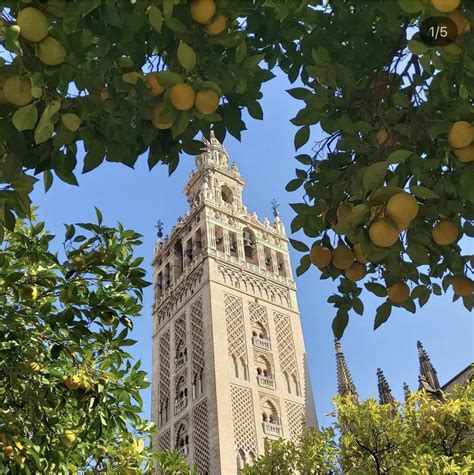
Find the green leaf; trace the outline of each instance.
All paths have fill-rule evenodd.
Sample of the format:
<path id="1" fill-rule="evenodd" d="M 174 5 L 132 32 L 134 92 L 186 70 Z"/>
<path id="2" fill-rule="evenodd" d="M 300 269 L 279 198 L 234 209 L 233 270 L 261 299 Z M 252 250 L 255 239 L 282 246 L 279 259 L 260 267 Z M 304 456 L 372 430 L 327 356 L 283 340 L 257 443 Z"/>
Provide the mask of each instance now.
<path id="1" fill-rule="evenodd" d="M 411 53 L 418 56 L 422 55 L 428 52 L 429 50 L 428 46 L 427 46 L 423 43 L 419 41 L 413 39 L 408 41 L 408 47 Z"/>
<path id="2" fill-rule="evenodd" d="M 391 153 L 387 159 L 387 162 L 391 164 L 395 164 L 405 162 L 413 153 L 414 152 L 407 150 L 401 149 L 395 151 Z"/>
<path id="3" fill-rule="evenodd" d="M 163 20 L 163 16 L 161 11 L 157 6 L 153 5 L 149 7 L 148 12 L 149 20 L 150 24 L 153 28 L 153 29 L 159 33 L 161 33 Z"/>
<path id="4" fill-rule="evenodd" d="M 419 198 L 424 199 L 435 199 L 440 197 L 435 192 L 428 188 L 423 186 L 418 185 L 414 185 L 409 187 L 412 194 Z"/>
<path id="5" fill-rule="evenodd" d="M 254 118 L 254 119 L 261 120 L 263 119 L 263 111 L 260 105 L 257 101 L 250 101 L 247 106 L 250 116 Z"/>
<path id="6" fill-rule="evenodd" d="M 35 126 L 38 119 L 38 112 L 35 104 L 29 104 L 23 107 L 22 107 L 16 111 L 12 118 L 12 122 L 16 129 L 21 132 L 27 130 L 32 130 Z"/>
<path id="7" fill-rule="evenodd" d="M 387 172 L 388 164 L 385 162 L 378 162 L 371 165 L 365 170 L 363 178 L 363 182 L 364 188 L 366 192 L 374 190 L 380 187 L 384 182 L 385 177 Z"/>
<path id="8" fill-rule="evenodd" d="M 50 139 L 54 131 L 53 115 L 60 109 L 61 105 L 61 101 L 53 101 L 46 106 L 46 107 L 35 130 L 34 136 L 36 144 L 40 144 Z"/>
<path id="9" fill-rule="evenodd" d="M 192 70 L 196 63 L 196 55 L 193 49 L 188 45 L 181 40 L 177 50 L 177 54 L 178 60 L 182 67 L 188 71 Z"/>
<path id="10" fill-rule="evenodd" d="M 349 316 L 347 311 L 342 311 L 344 310 L 339 309 L 336 316 L 333 320 L 332 325 L 333 332 L 336 338 L 341 339 L 348 324 L 349 320 Z"/>
<path id="11" fill-rule="evenodd" d="M 98 142 L 94 142 L 89 148 L 88 152 L 86 154 L 84 159 L 84 163 L 82 173 L 86 173 L 94 169 L 100 165 L 103 161 L 105 157 L 106 150 L 104 146 Z"/>
<path id="12" fill-rule="evenodd" d="M 101 225 L 103 220 L 103 216 L 99 208 L 95 207 L 95 210 L 99 226 Z"/>
<path id="13" fill-rule="evenodd" d="M 308 246 L 304 243 L 300 241 L 296 240 L 290 238 L 289 240 L 292 246 L 297 250 L 301 252 L 308 252 L 309 250 Z"/>
<path id="14" fill-rule="evenodd" d="M 286 191 L 291 192 L 296 190 L 303 184 L 303 180 L 299 179 L 293 179 L 295 180 L 291 180 L 286 186 Z"/>
<path id="15" fill-rule="evenodd" d="M 374 330 L 375 330 L 381 325 L 387 321 L 391 313 L 392 307 L 391 303 L 387 301 L 381 305 L 377 308 L 376 315 L 374 322 Z"/>
<path id="16" fill-rule="evenodd" d="M 62 114 L 61 119 L 62 122 L 66 129 L 70 131 L 74 132 L 78 130 L 81 124 L 81 120 L 76 114 L 70 113 L 65 113 L 67 114 Z"/>
<path id="17" fill-rule="evenodd" d="M 23 52 L 19 41 L 20 33 L 20 27 L 17 25 L 12 25 L 6 30 L 5 35 L 5 45 L 7 49 L 16 53 L 22 56 Z M 2 24 L 3 27 L 3 21 Z"/>
<path id="18" fill-rule="evenodd" d="M 245 58 L 247 54 L 247 46 L 246 41 L 243 41 L 237 46 L 235 54 L 235 59 L 236 63 L 241 63 Z"/>
<path id="19" fill-rule="evenodd" d="M 382 285 L 374 282 L 370 282 L 365 284 L 366 289 L 373 293 L 374 294 L 379 297 L 386 297 L 387 295 L 387 289 Z"/>
<path id="20" fill-rule="evenodd" d="M 306 255 L 301 258 L 300 263 L 296 270 L 296 274 L 298 277 L 305 273 L 309 268 L 311 264 L 311 262 L 309 256 L 310 255 Z"/>
<path id="21" fill-rule="evenodd" d="M 43 173 L 44 187 L 45 192 L 47 192 L 50 188 L 53 182 L 53 175 L 51 171 L 49 170 L 47 170 Z"/>
<path id="22" fill-rule="evenodd" d="M 295 150 L 297 150 L 308 142 L 310 135 L 310 130 L 309 126 L 306 125 L 298 130 L 299 131 L 295 134 L 294 141 Z"/>
<path id="23" fill-rule="evenodd" d="M 183 82 L 183 78 L 178 74 L 174 72 L 168 71 L 162 71 L 164 72 L 160 72 L 156 73 L 156 77 L 158 81 L 163 87 L 168 88 Z"/>

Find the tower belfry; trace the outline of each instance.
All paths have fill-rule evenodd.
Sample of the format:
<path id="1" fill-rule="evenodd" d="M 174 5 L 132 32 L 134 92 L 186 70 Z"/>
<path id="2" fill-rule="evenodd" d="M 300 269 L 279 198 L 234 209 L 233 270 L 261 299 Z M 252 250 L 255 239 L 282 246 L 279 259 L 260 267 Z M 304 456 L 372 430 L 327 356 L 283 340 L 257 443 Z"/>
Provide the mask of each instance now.
<path id="1" fill-rule="evenodd" d="M 202 153 L 196 157 L 196 167 L 184 189 L 190 207 L 184 217 L 179 218 L 168 239 L 157 241 L 154 254 L 153 363 L 152 416 L 161 428 L 155 446 L 165 449 L 176 449 L 197 465 L 200 474 L 233 475 L 264 452 L 266 440 L 280 438 L 295 440 L 306 425 L 317 425 L 296 296 L 296 289 L 292 276 L 284 225 L 275 211 L 272 224 L 267 218 L 262 221 L 243 204 L 243 190 L 245 182 L 236 164 L 230 165 L 229 153 L 211 132 L 210 140 L 203 139 Z"/>

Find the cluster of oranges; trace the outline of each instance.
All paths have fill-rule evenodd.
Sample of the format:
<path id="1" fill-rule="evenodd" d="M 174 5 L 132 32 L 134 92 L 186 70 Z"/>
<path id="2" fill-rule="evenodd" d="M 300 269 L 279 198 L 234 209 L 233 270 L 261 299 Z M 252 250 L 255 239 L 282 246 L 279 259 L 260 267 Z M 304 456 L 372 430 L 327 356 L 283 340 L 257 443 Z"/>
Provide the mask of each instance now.
<path id="1" fill-rule="evenodd" d="M 221 14 L 216 14 L 216 5 L 214 0 L 194 0 L 191 5 L 191 15 L 194 21 L 203 25 L 206 32 L 211 36 L 215 36 L 224 32 L 227 26 L 227 18 Z"/>
<path id="2" fill-rule="evenodd" d="M 371 223 L 368 228 L 368 233 L 371 244 L 379 248 L 388 248 L 396 244 L 401 233 L 410 227 L 411 223 L 418 214 L 419 210 L 419 204 L 414 196 L 402 191 L 393 195 L 378 211 L 378 215 Z M 342 271 L 349 280 L 358 281 L 364 278 L 366 274 L 366 265 L 370 259 L 364 251 L 360 243 L 354 243 L 351 248 L 343 243 L 332 249 L 322 244 L 313 245 L 310 254 L 310 261 L 320 269 L 330 266 Z M 437 245 L 445 246 L 453 244 L 459 237 L 459 230 L 457 224 L 447 219 L 442 219 L 432 228 L 432 239 Z M 410 290 L 406 282 L 400 281 L 387 288 L 388 297 L 393 303 L 402 304 L 410 298 Z M 453 277 L 452 283 L 455 294 L 461 296 L 469 296 L 474 290 L 474 282 L 463 275 Z M 347 203 L 342 203 L 337 210 L 337 220 L 348 220 L 354 205 Z"/>

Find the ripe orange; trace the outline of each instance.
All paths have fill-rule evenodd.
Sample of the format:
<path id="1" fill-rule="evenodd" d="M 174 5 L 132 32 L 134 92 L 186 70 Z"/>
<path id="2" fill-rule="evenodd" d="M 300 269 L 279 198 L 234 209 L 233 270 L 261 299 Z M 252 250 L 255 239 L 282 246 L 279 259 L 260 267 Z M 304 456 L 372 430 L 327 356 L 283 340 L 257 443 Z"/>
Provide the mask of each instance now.
<path id="1" fill-rule="evenodd" d="M 451 12 L 452 11 L 456 9 L 459 5 L 461 1 L 462 0 L 431 0 L 432 5 L 439 11 L 445 13 Z"/>
<path id="2" fill-rule="evenodd" d="M 337 209 L 336 214 L 338 221 L 341 222 L 347 220 L 351 214 L 352 211 L 354 207 L 354 205 L 350 203 L 344 202 L 339 205 Z"/>
<path id="3" fill-rule="evenodd" d="M 399 235 L 398 231 L 388 220 L 384 219 L 379 219 L 374 221 L 369 228 L 369 238 L 373 244 L 379 247 L 389 247 L 396 243 L 398 239 Z"/>
<path id="4" fill-rule="evenodd" d="M 456 121 L 451 128 L 448 135 L 448 142 L 451 147 L 456 148 L 462 148 L 466 147 L 472 143 L 473 137 L 473 128 L 469 122 L 465 121 Z"/>
<path id="5" fill-rule="evenodd" d="M 150 73 L 145 76 L 145 80 L 148 87 L 152 96 L 157 96 L 161 95 L 164 91 L 165 90 L 164 88 L 158 81 L 156 73 Z"/>
<path id="6" fill-rule="evenodd" d="M 418 203 L 415 197 L 407 193 L 403 192 L 396 194 L 390 198 L 387 204 L 386 211 L 389 217 L 396 223 L 402 225 L 406 225 L 406 223 L 412 221 L 418 213 L 419 209 Z"/>
<path id="7" fill-rule="evenodd" d="M 348 279 L 354 281 L 358 281 L 364 278 L 366 274 L 366 270 L 364 265 L 356 261 L 349 268 L 345 270 L 345 274 Z"/>
<path id="8" fill-rule="evenodd" d="M 319 268 L 322 268 L 327 266 L 330 264 L 332 257 L 330 249 L 323 245 L 320 244 L 315 246 L 311 250 L 310 255 L 310 259 L 313 264 Z"/>
<path id="9" fill-rule="evenodd" d="M 31 7 L 27 7 L 18 12 L 17 24 L 20 28 L 20 33 L 22 37 L 31 42 L 38 42 L 44 39 L 48 34 L 49 26 L 49 22 L 46 16 L 38 9 Z"/>
<path id="10" fill-rule="evenodd" d="M 447 17 L 451 19 L 456 25 L 459 36 L 471 30 L 471 25 L 464 15 L 460 10 L 455 10 L 449 13 L 448 13 Z"/>
<path id="11" fill-rule="evenodd" d="M 19 106 L 23 106 L 29 103 L 34 99 L 31 93 L 31 82 L 29 78 L 22 76 L 14 75 L 7 78 L 4 83 L 3 90 L 4 98 L 9 102 L 14 105 Z"/>
<path id="12" fill-rule="evenodd" d="M 219 15 L 215 20 L 209 23 L 205 26 L 205 31 L 211 36 L 216 36 L 220 34 L 226 29 L 227 23 L 227 19 L 224 15 Z"/>
<path id="13" fill-rule="evenodd" d="M 197 92 L 195 100 L 195 106 L 201 113 L 206 115 L 214 113 L 217 109 L 219 104 L 219 95 L 213 90 L 208 89 L 206 90 L 202 90 Z"/>
<path id="14" fill-rule="evenodd" d="M 63 63 L 66 57 L 67 53 L 66 49 L 64 47 L 60 42 L 53 38 L 48 36 L 38 44 L 38 56 L 43 63 L 50 66 L 55 66 Z"/>
<path id="15" fill-rule="evenodd" d="M 355 258 L 353 251 L 348 247 L 344 245 L 340 245 L 335 248 L 332 254 L 332 262 L 335 267 L 341 270 L 345 270 L 350 268 L 354 262 Z"/>
<path id="16" fill-rule="evenodd" d="M 380 147 L 393 147 L 396 142 L 393 136 L 390 134 L 388 132 L 385 128 L 379 130 L 376 134 L 376 139 L 379 146 Z"/>
<path id="17" fill-rule="evenodd" d="M 474 160 L 474 145 L 472 144 L 466 147 L 454 150 L 454 153 L 459 161 L 464 163 L 473 162 Z"/>
<path id="18" fill-rule="evenodd" d="M 170 100 L 172 104 L 176 109 L 181 110 L 188 110 L 192 108 L 194 104 L 195 100 L 195 93 L 193 89 L 190 85 L 184 83 L 180 83 L 173 86 L 170 93 Z"/>
<path id="19" fill-rule="evenodd" d="M 398 282 L 390 286 L 387 290 L 389 299 L 394 303 L 399 304 L 404 303 L 410 297 L 410 292 L 409 288 L 406 283 L 402 282 Z"/>
<path id="20" fill-rule="evenodd" d="M 152 113 L 152 118 L 151 120 L 154 127 L 161 130 L 167 129 L 173 126 L 172 122 L 170 123 L 166 123 L 162 122 L 160 117 L 162 113 L 165 108 L 165 104 L 163 103 L 159 103 L 154 106 Z"/>
<path id="21" fill-rule="evenodd" d="M 469 278 L 465 276 L 453 276 L 452 283 L 453 291 L 456 295 L 464 297 L 470 296 L 474 291 L 474 281 Z"/>
<path id="22" fill-rule="evenodd" d="M 194 20 L 195 21 L 202 24 L 209 22 L 214 15 L 216 11 L 216 6 L 214 0 L 194 0 L 191 5 L 191 15 Z"/>
<path id="23" fill-rule="evenodd" d="M 459 233 L 458 226 L 453 222 L 446 220 L 441 221 L 433 228 L 432 233 L 433 240 L 440 245 L 449 245 L 453 243 L 457 240 Z"/>

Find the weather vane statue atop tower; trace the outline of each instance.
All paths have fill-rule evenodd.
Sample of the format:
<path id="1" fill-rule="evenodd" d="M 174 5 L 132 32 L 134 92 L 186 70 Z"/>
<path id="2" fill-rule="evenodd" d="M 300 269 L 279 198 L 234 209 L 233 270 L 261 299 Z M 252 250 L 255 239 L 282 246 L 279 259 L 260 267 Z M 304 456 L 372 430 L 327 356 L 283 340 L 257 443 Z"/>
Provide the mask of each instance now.
<path id="1" fill-rule="evenodd" d="M 280 205 L 275 198 L 271 202 L 272 212 L 273 210 L 273 215 L 275 218 L 279 216 L 279 212 L 278 209 Z"/>

